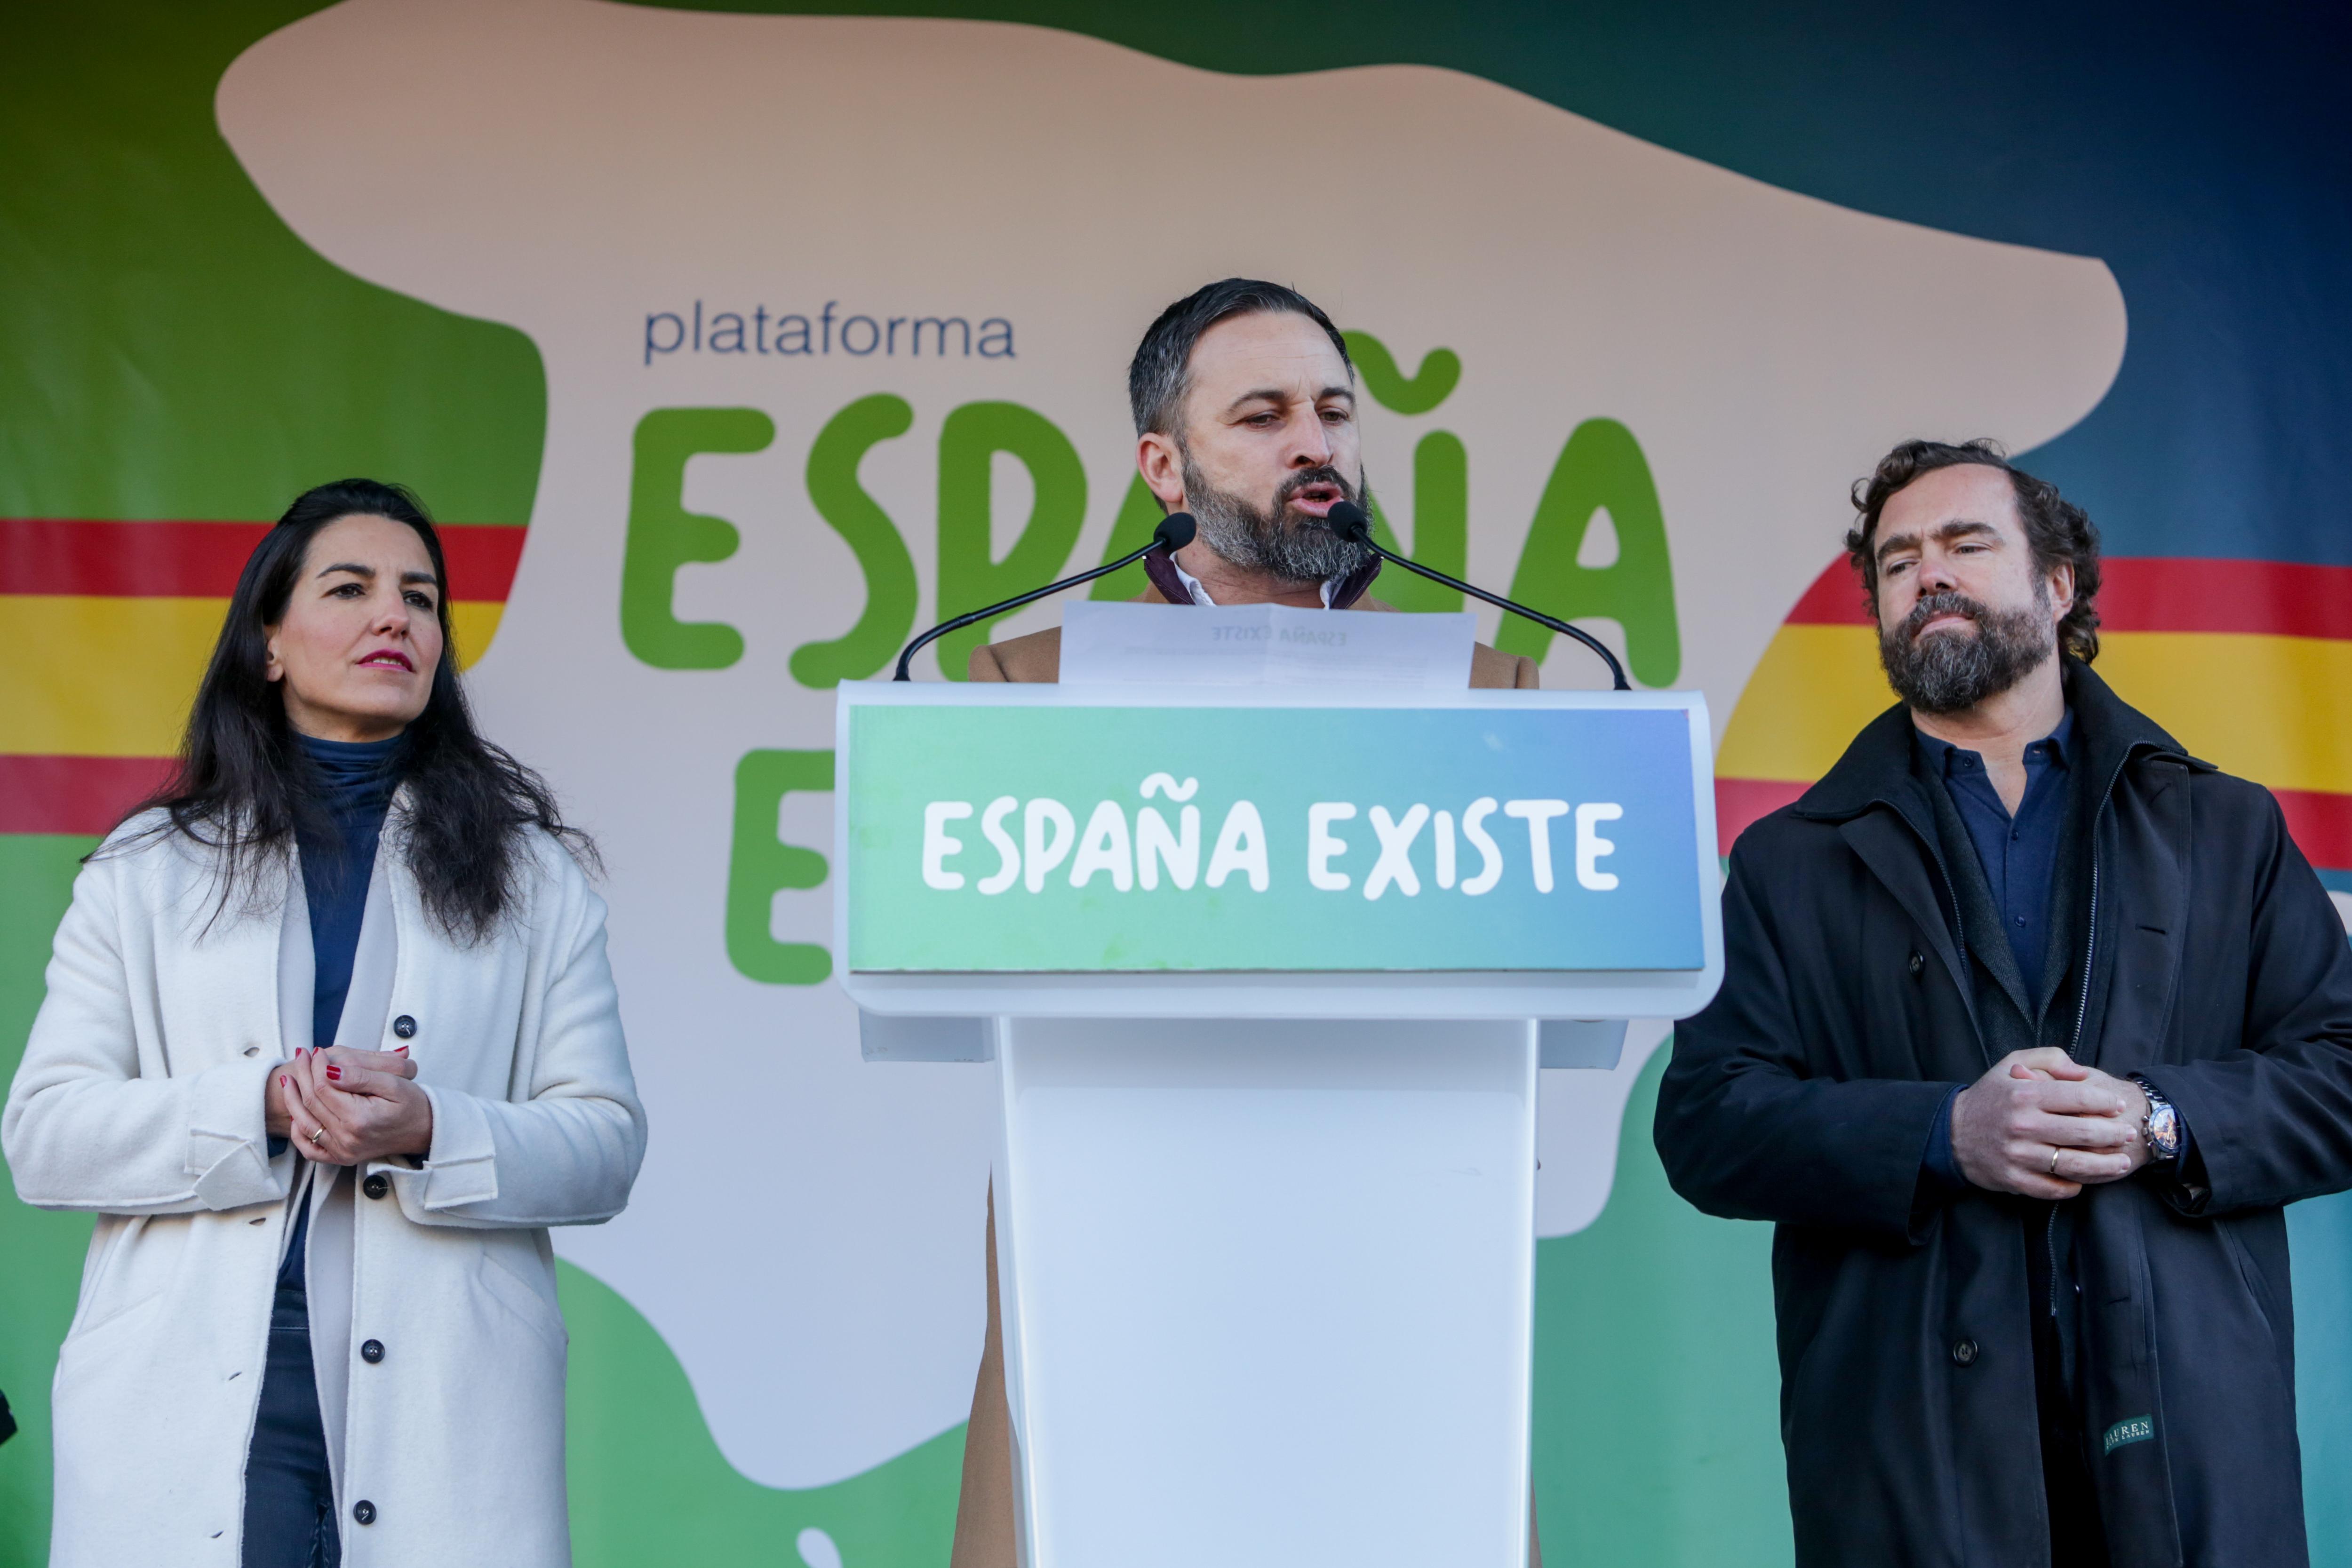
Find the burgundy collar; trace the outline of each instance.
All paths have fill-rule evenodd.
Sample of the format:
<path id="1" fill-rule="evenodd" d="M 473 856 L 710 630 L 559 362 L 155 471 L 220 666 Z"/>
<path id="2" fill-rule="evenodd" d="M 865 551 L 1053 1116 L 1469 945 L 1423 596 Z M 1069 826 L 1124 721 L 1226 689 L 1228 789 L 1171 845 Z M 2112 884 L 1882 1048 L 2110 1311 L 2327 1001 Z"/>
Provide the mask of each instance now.
<path id="1" fill-rule="evenodd" d="M 1143 568 L 1154 589 L 1171 604 L 1191 605 L 1194 603 L 1169 552 L 1162 547 L 1156 547 L 1142 558 Z M 1341 580 L 1332 593 L 1329 609 L 1349 610 L 1362 597 L 1381 570 L 1382 561 L 1376 556 Z"/>

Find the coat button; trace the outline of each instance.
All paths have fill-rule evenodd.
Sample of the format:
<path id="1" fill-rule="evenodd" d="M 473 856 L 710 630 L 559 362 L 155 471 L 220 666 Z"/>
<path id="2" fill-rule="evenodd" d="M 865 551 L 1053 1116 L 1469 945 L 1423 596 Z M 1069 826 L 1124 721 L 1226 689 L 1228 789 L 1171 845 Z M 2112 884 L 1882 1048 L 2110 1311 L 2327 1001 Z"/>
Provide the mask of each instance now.
<path id="1" fill-rule="evenodd" d="M 376 1519 L 376 1507 L 372 1501 L 362 1499 L 354 1503 L 352 1509 L 352 1516 L 357 1523 L 364 1526 L 372 1524 Z"/>
<path id="2" fill-rule="evenodd" d="M 399 1038 L 404 1040 L 414 1038 L 418 1028 L 413 1016 L 403 1014 L 395 1018 L 393 1023 L 393 1031 Z"/>
<path id="3" fill-rule="evenodd" d="M 1978 1343 L 1971 1339 L 1961 1339 L 1953 1344 L 1949 1354 L 1954 1364 L 1964 1368 L 1972 1365 L 1980 1354 L 1980 1348 Z"/>
<path id="4" fill-rule="evenodd" d="M 385 1197 L 389 1190 L 389 1179 L 384 1174 L 378 1172 L 366 1176 L 362 1185 L 362 1190 L 368 1198 L 380 1199 Z"/>
<path id="5" fill-rule="evenodd" d="M 1907 966 L 1909 974 L 1916 978 L 1922 973 L 1924 967 L 1924 956 L 1915 950 L 1908 956 Z"/>
<path id="6" fill-rule="evenodd" d="M 383 1360 L 385 1350 L 381 1341 L 370 1338 L 362 1344 L 360 1353 L 363 1360 L 371 1364 L 379 1364 Z"/>

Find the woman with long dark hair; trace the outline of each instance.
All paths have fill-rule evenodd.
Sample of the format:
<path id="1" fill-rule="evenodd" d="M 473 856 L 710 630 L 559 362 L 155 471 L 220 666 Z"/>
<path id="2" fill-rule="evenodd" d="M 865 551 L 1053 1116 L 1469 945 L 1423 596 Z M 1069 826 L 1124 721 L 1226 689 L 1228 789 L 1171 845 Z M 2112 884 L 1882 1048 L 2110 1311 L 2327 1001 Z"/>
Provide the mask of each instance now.
<path id="1" fill-rule="evenodd" d="M 603 907 L 582 869 L 593 848 L 562 821 L 545 784 L 474 728 L 449 651 L 448 576 L 440 540 L 416 498 L 399 486 L 348 479 L 300 497 L 248 559 L 194 707 L 176 777 L 89 856 L 57 937 L 47 993 L 0 1124 L 18 1195 L 30 1204 L 98 1214 L 78 1311 L 56 1372 L 53 1568 L 179 1563 L 283 1568 L 367 1563 L 513 1567 L 569 1563 L 562 1449 L 565 1344 L 547 1228 L 609 1219 L 625 1205 L 646 1137 L 604 952 Z"/>

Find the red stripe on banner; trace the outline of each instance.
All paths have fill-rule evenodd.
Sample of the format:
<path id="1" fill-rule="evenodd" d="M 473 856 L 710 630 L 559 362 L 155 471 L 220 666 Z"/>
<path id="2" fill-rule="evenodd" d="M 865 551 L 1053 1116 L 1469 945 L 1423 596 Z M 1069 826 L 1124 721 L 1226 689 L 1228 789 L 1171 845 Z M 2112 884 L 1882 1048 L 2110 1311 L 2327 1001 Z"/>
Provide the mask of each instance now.
<path id="1" fill-rule="evenodd" d="M 0 593 L 79 596 L 226 598 L 232 592 L 239 570 L 269 525 L 231 522 L 91 522 L 47 519 L 0 519 Z"/>
<path id="2" fill-rule="evenodd" d="M 1861 582 L 1843 556 L 1832 562 L 1811 583 L 1785 620 L 1791 624 L 1871 625 L 1872 622 L 1864 606 Z"/>
<path id="3" fill-rule="evenodd" d="M 519 526 L 461 525 L 436 527 L 451 579 L 448 590 L 452 601 L 470 602 L 506 601 L 509 597 L 529 529 Z"/>
<path id="4" fill-rule="evenodd" d="M 2123 557 L 2103 562 L 2103 581 L 2097 602 L 2104 625 L 2120 631 L 2243 633 L 2352 640 L 2352 569 L 2242 559 L 2203 559 Z"/>
<path id="5" fill-rule="evenodd" d="M 2352 640 L 2352 568 L 2301 565 L 2261 560 L 2114 557 L 2102 561 L 2103 578 L 2097 602 L 2104 628 L 2121 632 L 2208 632 Z M 1817 577 L 1787 617 L 1789 624 L 1869 625 L 1858 583 L 1848 562 L 1840 557 Z"/>
<path id="6" fill-rule="evenodd" d="M 1753 822 L 1798 800 L 1811 787 L 1810 783 L 1717 778 L 1715 786 L 1719 854 L 1727 855 L 1739 834 Z"/>
<path id="7" fill-rule="evenodd" d="M 231 595 L 246 560 L 271 524 L 207 521 L 98 521 L 0 518 L 0 594 L 141 597 L 226 598 Z M 520 527 L 453 525 L 438 527 L 452 581 L 452 596 L 465 601 L 503 601 L 508 598 L 528 529 Z"/>
<path id="8" fill-rule="evenodd" d="M 0 833 L 101 835 L 116 825 L 131 807 L 154 791 L 172 772 L 172 758 L 0 755 Z"/>
<path id="9" fill-rule="evenodd" d="M 2352 795 L 2313 791 L 2274 790 L 2290 832 L 2307 860 L 2317 868 L 2352 872 Z"/>

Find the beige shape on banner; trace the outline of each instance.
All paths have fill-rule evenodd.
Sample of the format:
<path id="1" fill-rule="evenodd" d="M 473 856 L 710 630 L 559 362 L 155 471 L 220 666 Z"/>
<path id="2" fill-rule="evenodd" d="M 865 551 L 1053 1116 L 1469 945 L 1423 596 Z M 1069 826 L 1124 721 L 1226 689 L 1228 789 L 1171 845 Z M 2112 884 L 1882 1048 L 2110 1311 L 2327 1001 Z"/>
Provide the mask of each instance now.
<path id="1" fill-rule="evenodd" d="M 913 406 L 913 430 L 868 452 L 858 476 L 910 546 L 930 612 L 939 427 L 959 403 L 1008 399 L 1044 413 L 1082 455 L 1089 496 L 1076 561 L 1099 559 L 1131 469 L 1125 360 L 1159 308 L 1206 280 L 1240 272 L 1291 281 L 1412 364 L 1441 344 L 1461 355 L 1461 384 L 1433 414 L 1366 413 L 1371 473 L 1402 498 L 1419 436 L 1449 429 L 1469 451 L 1472 577 L 1503 588 L 1563 439 L 1586 418 L 1621 420 L 1642 444 L 1668 522 L 1685 685 L 1705 689 L 1718 729 L 1786 611 L 1837 548 L 1846 485 L 1898 437 L 1989 434 L 2027 449 L 2078 421 L 2105 394 L 2126 340 L 2121 293 L 2101 262 L 1953 235 L 1836 207 L 1673 153 L 1472 76 L 1412 66 L 1249 78 L 1197 70 L 1066 32 L 986 22 L 709 15 L 565 0 L 350 0 L 255 44 L 220 84 L 221 129 L 272 207 L 319 253 L 383 287 L 528 332 L 548 372 L 548 431 L 531 535 L 497 643 L 472 678 L 490 733 L 546 770 L 608 850 L 614 965 L 654 1134 L 631 1210 L 557 1244 L 640 1309 L 680 1357 L 729 1460 L 761 1483 L 806 1488 L 864 1471 L 963 1419 L 982 1330 L 981 1221 L 995 1086 L 985 1067 L 865 1065 L 839 989 L 756 985 L 730 967 L 721 936 L 736 761 L 750 748 L 829 747 L 833 695 L 793 682 L 792 650 L 845 630 L 865 601 L 856 560 L 810 505 L 802 476 L 815 431 L 855 398 L 890 392 Z M 741 628 L 744 655 L 724 670 L 652 669 L 623 646 L 616 612 L 635 423 L 653 408 L 749 405 L 776 423 L 767 451 L 690 461 L 684 502 L 742 528 L 734 558 L 679 572 L 676 612 Z M 648 351 L 647 318 L 690 313 L 701 310 L 1008 321 L 1010 357 Z M 1539 1228 L 1552 1235 L 1587 1225 L 1605 1201 L 1631 1082 L 1663 1031 L 1640 1023 L 1617 1071 L 1547 1073 Z M 1551 685 L 1591 684 L 1587 657 L 1562 641 L 1545 667 Z M 1019 472 L 999 478 L 998 538 L 1018 526 Z M 1055 623 L 1045 604 L 1008 630 Z"/>

